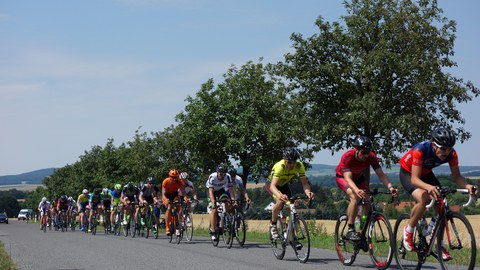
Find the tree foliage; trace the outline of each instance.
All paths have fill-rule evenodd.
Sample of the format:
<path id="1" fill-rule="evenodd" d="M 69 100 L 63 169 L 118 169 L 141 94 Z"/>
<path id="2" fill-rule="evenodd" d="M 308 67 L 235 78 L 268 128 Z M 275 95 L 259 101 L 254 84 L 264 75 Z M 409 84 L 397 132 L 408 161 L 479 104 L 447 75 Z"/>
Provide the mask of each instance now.
<path id="1" fill-rule="evenodd" d="M 310 135 L 310 141 L 319 149 L 329 149 L 333 153 L 351 145 L 353 137 L 360 134 L 367 135 L 375 141 L 377 147 L 376 151 L 388 165 L 397 161 L 396 153 L 403 152 L 415 142 L 427 139 L 433 127 L 442 126 L 456 129 L 457 134 L 462 142 L 472 135 L 461 127 L 465 122 L 456 106 L 460 103 L 470 101 L 473 96 L 478 96 L 479 90 L 470 82 L 466 82 L 451 75 L 447 70 L 457 65 L 452 59 L 456 28 L 455 22 L 441 16 L 443 11 L 437 6 L 437 1 L 387 0 L 354 0 L 344 3 L 348 15 L 342 16 L 343 24 L 336 22 L 330 23 L 319 17 L 316 22 L 319 33 L 307 38 L 295 32 L 291 37 L 295 52 L 285 55 L 285 63 L 279 65 L 279 70 L 292 82 L 291 87 L 297 90 L 296 98 L 299 112 L 304 116 L 304 131 Z"/>

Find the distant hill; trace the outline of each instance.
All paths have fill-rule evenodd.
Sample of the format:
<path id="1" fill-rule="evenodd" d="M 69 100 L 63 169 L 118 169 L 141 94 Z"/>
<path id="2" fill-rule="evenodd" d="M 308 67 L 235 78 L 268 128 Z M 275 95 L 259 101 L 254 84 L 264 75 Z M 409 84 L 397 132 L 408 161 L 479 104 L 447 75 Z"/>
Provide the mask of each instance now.
<path id="1" fill-rule="evenodd" d="M 12 175 L 0 176 L 0 185 L 15 185 L 24 183 L 27 184 L 42 184 L 43 181 L 45 177 L 52 175 L 55 169 L 56 168 L 48 168 L 46 169 L 42 169 L 17 175 Z"/>

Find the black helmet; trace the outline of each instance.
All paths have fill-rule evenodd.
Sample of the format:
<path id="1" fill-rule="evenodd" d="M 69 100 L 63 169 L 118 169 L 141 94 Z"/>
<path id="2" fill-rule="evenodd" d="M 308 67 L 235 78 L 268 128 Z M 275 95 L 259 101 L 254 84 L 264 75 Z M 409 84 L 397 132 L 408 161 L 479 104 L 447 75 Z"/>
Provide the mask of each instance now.
<path id="1" fill-rule="evenodd" d="M 437 129 L 433 131 L 431 137 L 432 141 L 443 147 L 452 147 L 454 146 L 456 141 L 455 134 L 451 130 L 444 128 L 437 128 Z"/>
<path id="2" fill-rule="evenodd" d="M 60 200 L 65 201 L 67 199 L 66 195 L 62 195 L 60 199 Z"/>
<path id="3" fill-rule="evenodd" d="M 101 189 L 97 188 L 94 189 L 94 194 L 97 195 L 99 195 L 101 191 Z"/>
<path id="4" fill-rule="evenodd" d="M 288 147 L 284 149 L 283 154 L 284 159 L 286 159 L 288 161 L 295 161 L 299 158 L 299 154 L 296 148 L 290 147 Z"/>
<path id="5" fill-rule="evenodd" d="M 229 174 L 232 175 L 237 175 L 237 172 L 235 168 L 231 167 L 230 167 L 228 171 Z"/>
<path id="6" fill-rule="evenodd" d="M 135 187 L 134 186 L 132 182 L 129 182 L 127 185 L 127 190 L 132 191 L 133 191 Z"/>
<path id="7" fill-rule="evenodd" d="M 372 142 L 371 142 L 370 138 L 369 138 L 365 136 L 357 136 L 354 141 L 354 144 L 353 144 L 356 149 L 361 151 L 362 150 L 370 150 L 372 146 Z"/>
<path id="8" fill-rule="evenodd" d="M 227 171 L 227 167 L 222 163 L 220 163 L 217 167 L 217 172 L 220 173 L 226 173 Z"/>

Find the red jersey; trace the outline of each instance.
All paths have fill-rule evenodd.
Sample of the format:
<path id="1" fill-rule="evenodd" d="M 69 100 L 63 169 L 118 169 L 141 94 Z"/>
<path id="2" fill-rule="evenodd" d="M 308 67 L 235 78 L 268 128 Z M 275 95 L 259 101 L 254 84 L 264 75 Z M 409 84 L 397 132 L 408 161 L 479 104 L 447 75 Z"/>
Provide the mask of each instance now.
<path id="1" fill-rule="evenodd" d="M 351 149 L 344 153 L 341 158 L 340 162 L 336 169 L 336 177 L 343 178 L 343 173 L 347 172 L 351 172 L 353 181 L 356 183 L 359 177 L 371 166 L 375 170 L 381 167 L 379 163 L 378 159 L 374 153 L 375 152 L 370 152 L 365 162 L 363 162 L 356 159 L 355 156 L 356 149 Z"/>
<path id="2" fill-rule="evenodd" d="M 162 184 L 162 189 L 165 189 L 167 195 L 168 194 L 172 194 L 176 192 L 180 189 L 184 188 L 184 187 L 183 183 L 179 180 L 176 180 L 174 181 L 169 177 L 165 179 L 164 180 Z"/>
<path id="3" fill-rule="evenodd" d="M 415 144 L 400 160 L 399 163 L 401 167 L 411 173 L 412 171 L 412 165 L 418 166 L 422 167 L 421 177 L 431 172 L 433 168 L 437 167 L 445 163 L 448 163 L 450 167 L 457 166 L 459 164 L 457 152 L 453 148 L 445 160 L 441 160 L 436 156 L 432 146 L 432 141 L 427 141 Z"/>

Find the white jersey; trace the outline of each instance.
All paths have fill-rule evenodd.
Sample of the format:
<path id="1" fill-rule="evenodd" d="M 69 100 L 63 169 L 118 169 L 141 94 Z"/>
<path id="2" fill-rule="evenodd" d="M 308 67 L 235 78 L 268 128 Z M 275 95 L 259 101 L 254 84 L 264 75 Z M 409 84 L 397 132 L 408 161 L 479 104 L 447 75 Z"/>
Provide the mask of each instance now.
<path id="1" fill-rule="evenodd" d="M 188 180 L 187 181 L 185 184 L 185 189 L 184 187 L 185 194 L 194 194 L 192 193 L 196 190 L 195 189 L 193 184 L 194 183 Z"/>
<path id="2" fill-rule="evenodd" d="M 233 183 L 233 187 L 236 188 L 242 188 L 244 187 L 242 178 L 239 176 L 237 174 L 233 180 L 232 179 Z M 228 188 L 224 188 L 226 189 L 224 190 L 228 192 Z"/>
<path id="3" fill-rule="evenodd" d="M 42 210 L 49 210 L 51 206 L 51 205 L 49 201 L 44 201 L 46 202 L 40 202 L 38 208 Z"/>
<path id="4" fill-rule="evenodd" d="M 216 191 L 223 189 L 221 188 L 227 189 L 234 186 L 234 184 L 230 175 L 231 174 L 226 173 L 223 178 L 222 180 L 219 180 L 217 176 L 217 172 L 211 174 L 208 178 L 206 182 L 206 189 L 213 188 L 215 192 Z"/>

